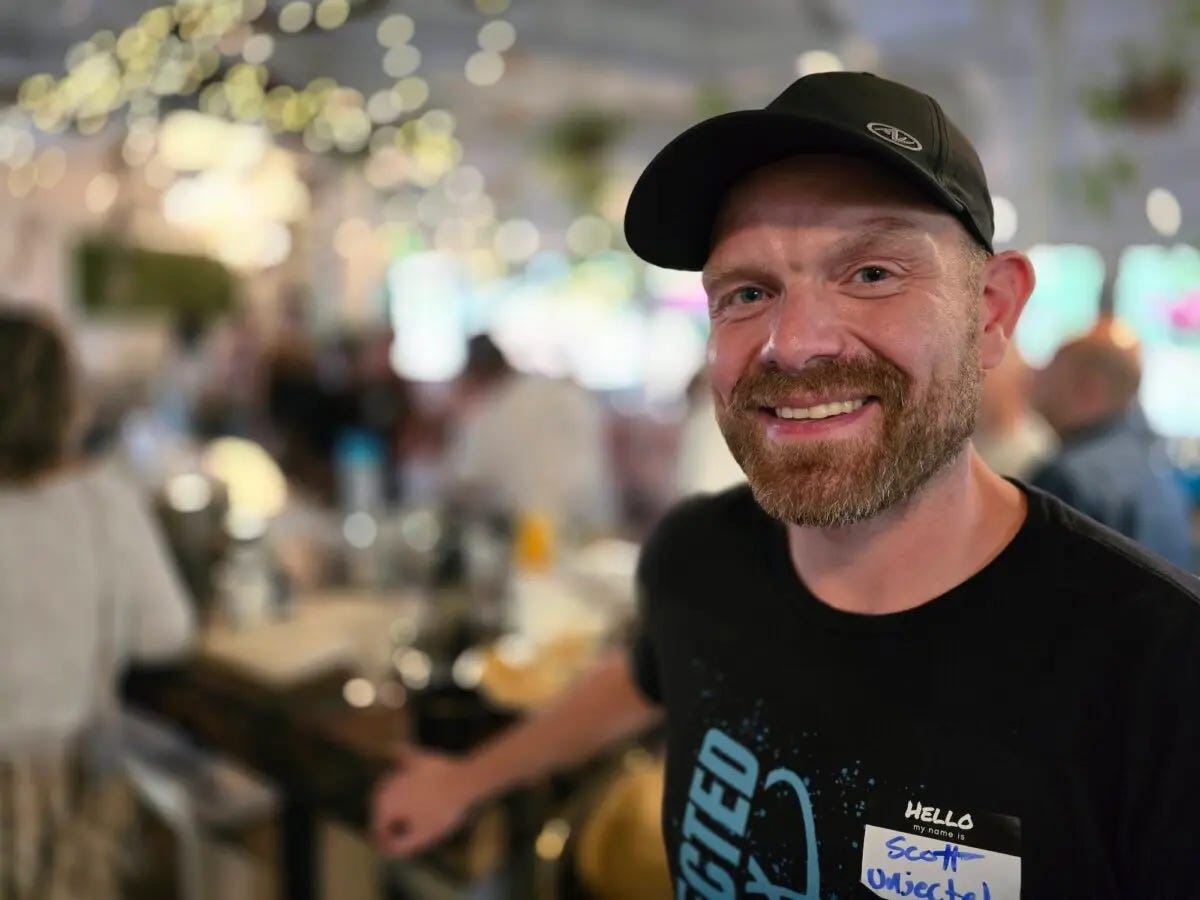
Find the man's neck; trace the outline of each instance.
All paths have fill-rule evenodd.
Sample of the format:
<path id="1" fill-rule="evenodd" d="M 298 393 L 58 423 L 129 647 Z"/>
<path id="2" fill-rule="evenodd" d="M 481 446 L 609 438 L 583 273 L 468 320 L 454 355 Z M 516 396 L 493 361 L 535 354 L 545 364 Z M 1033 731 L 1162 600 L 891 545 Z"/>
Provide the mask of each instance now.
<path id="1" fill-rule="evenodd" d="M 821 529 L 787 526 L 791 561 L 805 584 L 821 601 L 843 611 L 866 614 L 894 613 L 919 606 L 966 580 L 993 560 L 1018 532 L 1027 512 L 1024 493 L 992 472 L 968 446 L 963 453 L 908 502 L 873 519 L 845 528 Z"/>

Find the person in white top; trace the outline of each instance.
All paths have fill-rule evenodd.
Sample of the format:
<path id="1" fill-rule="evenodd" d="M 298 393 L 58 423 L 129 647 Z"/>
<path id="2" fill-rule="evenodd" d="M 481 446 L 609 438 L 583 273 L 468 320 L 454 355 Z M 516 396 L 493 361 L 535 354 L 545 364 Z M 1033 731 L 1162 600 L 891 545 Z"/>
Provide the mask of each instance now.
<path id="1" fill-rule="evenodd" d="M 110 466 L 83 467 L 75 459 L 76 392 L 69 352 L 57 330 L 30 312 L 0 307 L 0 777 L 0 814 L 10 829 L 0 847 L 0 893 L 18 898 L 100 896 L 105 892 L 96 881 L 57 883 L 68 877 L 60 864 L 82 812 L 71 804 L 83 794 L 65 787 L 77 783 L 82 737 L 110 704 L 121 668 L 131 659 L 161 660 L 185 651 L 194 632 L 194 614 L 151 517 L 134 488 Z"/>
<path id="2" fill-rule="evenodd" d="M 1002 475 L 1027 480 L 1046 462 L 1052 458 L 1058 448 L 1058 440 L 1052 428 L 1032 406 L 1032 390 L 1034 373 L 1014 347 L 1010 347 L 1002 363 L 987 373 L 984 381 L 978 423 L 972 440 L 975 448 L 992 469 Z"/>
<path id="3" fill-rule="evenodd" d="M 468 368 L 462 388 L 469 395 L 460 428 L 449 454 L 450 481 L 456 493 L 489 507 L 516 513 L 535 513 L 549 516 L 558 527 L 584 534 L 603 532 L 615 519 L 615 493 L 608 456 L 604 409 L 592 395 L 570 380 L 514 372 L 487 337 L 480 337 L 471 342 L 474 356 L 489 359 L 485 378 Z"/>

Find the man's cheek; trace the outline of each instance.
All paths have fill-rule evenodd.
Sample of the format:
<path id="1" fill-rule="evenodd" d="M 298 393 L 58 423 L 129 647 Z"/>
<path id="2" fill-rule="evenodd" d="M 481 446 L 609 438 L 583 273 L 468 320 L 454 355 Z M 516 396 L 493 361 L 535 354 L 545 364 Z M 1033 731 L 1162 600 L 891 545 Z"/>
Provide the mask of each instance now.
<path id="1" fill-rule="evenodd" d="M 739 380 L 750 372 L 754 360 L 753 353 L 732 338 L 735 336 L 722 333 L 714 333 L 709 338 L 707 350 L 707 365 L 714 401 L 718 409 L 727 408 Z"/>

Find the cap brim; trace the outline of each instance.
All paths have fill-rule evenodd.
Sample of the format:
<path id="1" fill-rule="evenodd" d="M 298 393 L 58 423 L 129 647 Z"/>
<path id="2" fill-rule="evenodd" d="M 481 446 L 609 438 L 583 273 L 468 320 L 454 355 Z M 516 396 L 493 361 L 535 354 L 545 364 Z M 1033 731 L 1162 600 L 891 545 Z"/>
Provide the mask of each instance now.
<path id="1" fill-rule="evenodd" d="M 664 268 L 697 271 L 704 267 L 710 250 L 714 223 L 727 193 L 736 183 L 755 169 L 793 156 L 809 153 L 833 153 L 869 159 L 896 171 L 898 175 L 928 192 L 933 200 L 956 216 L 961 214 L 962 204 L 905 150 L 865 131 L 860 132 L 816 118 L 768 110 L 746 110 L 720 115 L 692 127 L 668 144 L 649 164 L 633 188 L 625 215 L 625 235 L 630 248 L 645 261 Z"/>

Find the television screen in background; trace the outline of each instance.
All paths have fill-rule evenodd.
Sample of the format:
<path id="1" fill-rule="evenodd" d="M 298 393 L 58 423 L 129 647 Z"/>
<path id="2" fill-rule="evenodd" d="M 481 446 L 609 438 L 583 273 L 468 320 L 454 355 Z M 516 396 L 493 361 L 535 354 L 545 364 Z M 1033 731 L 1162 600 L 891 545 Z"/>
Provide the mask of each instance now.
<path id="1" fill-rule="evenodd" d="M 1122 255 L 1114 290 L 1114 311 L 1116 316 L 1131 326 L 1141 340 L 1144 366 L 1141 400 L 1149 421 L 1157 431 L 1169 437 L 1200 437 L 1200 249 L 1181 244 L 1174 246 L 1152 245 L 1129 246 Z"/>

